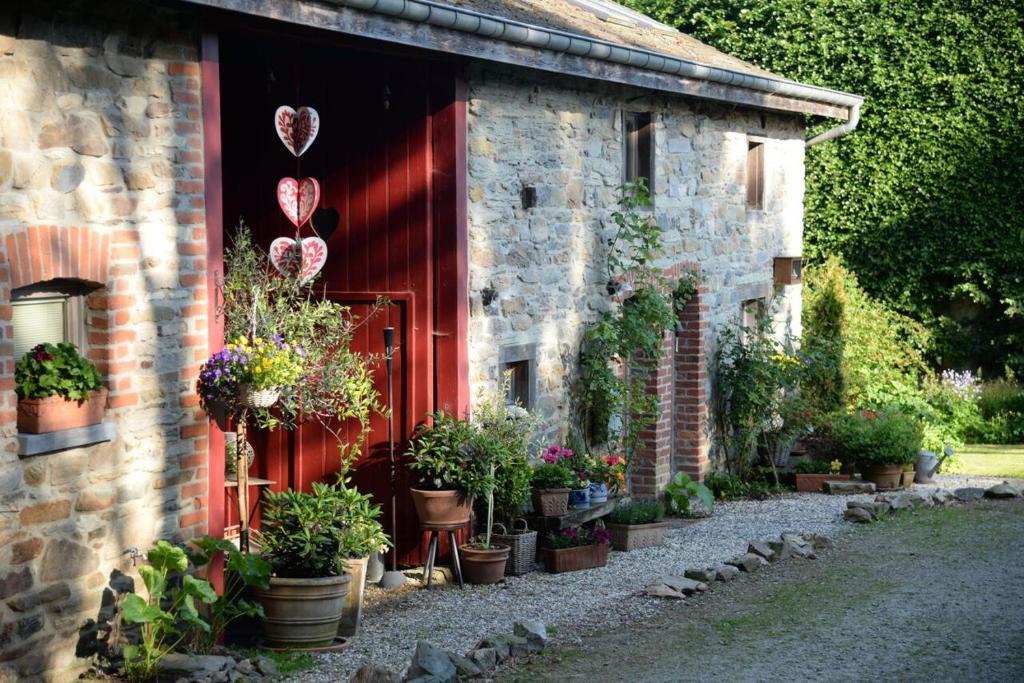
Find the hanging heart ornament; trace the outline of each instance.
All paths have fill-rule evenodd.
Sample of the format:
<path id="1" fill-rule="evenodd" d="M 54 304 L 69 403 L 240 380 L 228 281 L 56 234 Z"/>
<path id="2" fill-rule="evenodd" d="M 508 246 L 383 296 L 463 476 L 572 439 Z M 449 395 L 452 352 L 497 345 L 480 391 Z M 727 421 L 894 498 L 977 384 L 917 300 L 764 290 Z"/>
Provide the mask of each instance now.
<path id="1" fill-rule="evenodd" d="M 303 106 L 296 110 L 289 106 L 280 106 L 275 113 L 275 127 L 282 142 L 285 146 L 294 156 L 299 157 L 307 150 L 316 138 L 319 128 L 319 115 L 315 109 Z"/>
<path id="2" fill-rule="evenodd" d="M 280 179 L 277 188 L 277 195 L 280 208 L 286 216 L 297 228 L 302 226 L 310 217 L 319 203 L 320 197 L 320 187 L 318 181 L 314 178 L 305 178 L 300 181 L 289 177 Z"/>
<path id="3" fill-rule="evenodd" d="M 272 265 L 283 275 L 299 275 L 301 283 L 305 283 L 312 279 L 325 265 L 327 258 L 327 247 L 324 241 L 316 237 L 304 238 L 298 241 L 287 237 L 282 237 L 274 240 L 270 246 L 269 254 Z"/>

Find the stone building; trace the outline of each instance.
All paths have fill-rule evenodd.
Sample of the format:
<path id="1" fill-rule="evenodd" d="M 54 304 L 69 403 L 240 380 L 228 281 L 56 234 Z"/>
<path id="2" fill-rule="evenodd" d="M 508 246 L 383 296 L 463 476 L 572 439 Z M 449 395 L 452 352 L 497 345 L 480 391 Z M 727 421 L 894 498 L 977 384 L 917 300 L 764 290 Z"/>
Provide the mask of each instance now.
<path id="1" fill-rule="evenodd" d="M 860 97 L 781 79 L 605 0 L 322 0 L 13 0 L 0 9 L 0 384 L 0 679 L 71 679 L 84 665 L 75 648 L 99 609 L 111 570 L 131 571 L 130 548 L 225 531 L 224 435 L 200 411 L 194 389 L 200 363 L 223 343 L 216 296 L 225 245 L 241 215 L 263 244 L 290 232 L 273 195 L 278 177 L 315 175 L 323 186 L 320 207 L 339 216 L 323 278 L 329 295 L 357 308 L 381 293 L 396 304 L 359 342 L 361 350 L 380 351 L 377 333 L 385 322 L 398 328 L 400 387 L 396 400 L 399 434 L 406 435 L 430 409 L 466 411 L 479 391 L 494 388 L 503 369 L 515 370 L 518 396 L 541 413 L 552 439 L 564 434 L 583 326 L 610 306 L 603 256 L 620 183 L 638 176 L 651 179 L 654 218 L 665 228 L 663 267 L 671 278 L 692 267 L 703 277 L 680 332 L 665 331 L 666 356 L 655 381 L 663 409 L 633 478 L 634 491 L 654 494 L 677 468 L 701 476 L 709 467 L 707 358 L 717 330 L 776 296 L 779 332 L 799 332 L 800 284 L 776 284 L 775 264 L 801 253 L 804 149 L 856 127 Z M 110 392 L 103 425 L 40 439 L 16 433 L 14 367 L 19 353 L 42 339 L 74 341 L 96 363 Z M 332 471 L 327 440 L 264 434 L 252 472 L 277 488 L 305 486 Z M 318 109 L 322 132 L 300 167 L 275 138 L 272 114 L 282 104 Z M 387 493 L 377 458 L 368 451 L 356 483 L 377 495 Z M 809 142 L 806 124 L 831 119 L 838 124 Z M 410 562 L 419 556 L 414 532 L 400 552 Z"/>

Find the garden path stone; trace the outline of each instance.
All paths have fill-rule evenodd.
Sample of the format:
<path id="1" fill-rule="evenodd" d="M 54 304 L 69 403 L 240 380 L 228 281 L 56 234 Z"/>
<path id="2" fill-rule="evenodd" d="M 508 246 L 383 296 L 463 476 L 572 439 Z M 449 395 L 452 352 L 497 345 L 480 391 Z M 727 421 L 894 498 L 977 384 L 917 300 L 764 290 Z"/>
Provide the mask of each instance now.
<path id="1" fill-rule="evenodd" d="M 748 543 L 747 553 L 749 553 L 758 555 L 769 561 L 777 560 L 775 551 L 770 547 L 769 543 L 762 541 L 752 541 Z"/>
<path id="2" fill-rule="evenodd" d="M 955 488 L 954 495 L 960 500 L 966 502 L 971 502 L 980 500 L 984 497 L 985 489 L 974 487 Z"/>
<path id="3" fill-rule="evenodd" d="M 192 680 L 214 677 L 215 674 L 223 673 L 226 681 L 228 671 L 234 670 L 236 661 L 231 657 L 212 655 L 192 655 L 180 653 L 171 653 L 160 659 L 159 670 L 162 676 L 166 678 L 184 678 Z"/>
<path id="4" fill-rule="evenodd" d="M 1005 481 L 990 487 L 984 491 L 984 497 L 989 498 L 999 499 L 1014 498 L 1020 496 L 1021 492 L 1016 488 Z"/>
<path id="5" fill-rule="evenodd" d="M 684 573 L 685 577 L 699 582 L 708 583 L 715 581 L 718 577 L 718 571 L 714 568 L 708 568 L 702 569 L 687 569 Z"/>
<path id="6" fill-rule="evenodd" d="M 352 676 L 349 680 L 349 683 L 401 683 L 401 676 L 389 670 L 379 667 L 368 665 L 362 665 Z"/>
<path id="7" fill-rule="evenodd" d="M 459 679 L 470 678 L 481 675 L 483 671 L 477 664 L 468 658 L 453 652 L 447 652 L 450 661 L 454 664 Z"/>
<path id="8" fill-rule="evenodd" d="M 451 683 L 457 682 L 457 671 L 455 665 L 445 651 L 424 640 L 419 640 L 408 670 L 405 676 L 405 680 L 413 680 L 423 677 L 434 677 L 440 681 Z"/>
<path id="9" fill-rule="evenodd" d="M 513 634 L 526 639 L 532 648 L 536 651 L 542 650 L 546 645 L 548 638 L 548 633 L 545 625 L 540 620 L 527 620 L 514 623 Z"/>
<path id="10" fill-rule="evenodd" d="M 715 567 L 716 574 L 716 578 L 718 581 L 727 582 L 735 578 L 739 575 L 740 571 L 737 567 L 726 564 L 722 564 Z"/>
<path id="11" fill-rule="evenodd" d="M 848 481 L 825 481 L 824 486 L 826 493 L 834 495 L 846 495 L 871 494 L 876 492 L 876 488 L 875 484 L 870 482 Z"/>
<path id="12" fill-rule="evenodd" d="M 473 661 L 482 671 L 489 671 L 494 669 L 498 663 L 498 657 L 495 649 L 487 647 L 473 650 L 467 655 L 469 659 Z"/>
<path id="13" fill-rule="evenodd" d="M 658 581 L 672 589 L 687 595 L 707 590 L 707 585 L 702 582 L 682 576 L 675 576 L 667 575 L 659 578 Z"/>
<path id="14" fill-rule="evenodd" d="M 859 507 L 853 507 L 846 510 L 843 515 L 846 520 L 857 523 L 870 523 L 876 520 L 875 519 L 874 515 L 866 509 Z"/>
<path id="15" fill-rule="evenodd" d="M 933 501 L 938 505 L 943 506 L 947 506 L 957 502 L 957 497 L 953 492 L 943 489 L 939 489 L 931 494 Z"/>
<path id="16" fill-rule="evenodd" d="M 681 592 L 676 590 L 662 583 L 657 583 L 646 586 L 642 591 L 642 594 L 648 597 L 663 598 L 682 600 L 686 596 Z"/>
<path id="17" fill-rule="evenodd" d="M 735 567 L 744 572 L 752 573 L 758 570 L 762 566 L 767 564 L 767 561 L 761 556 L 751 553 L 747 553 L 727 561 L 726 563 Z"/>

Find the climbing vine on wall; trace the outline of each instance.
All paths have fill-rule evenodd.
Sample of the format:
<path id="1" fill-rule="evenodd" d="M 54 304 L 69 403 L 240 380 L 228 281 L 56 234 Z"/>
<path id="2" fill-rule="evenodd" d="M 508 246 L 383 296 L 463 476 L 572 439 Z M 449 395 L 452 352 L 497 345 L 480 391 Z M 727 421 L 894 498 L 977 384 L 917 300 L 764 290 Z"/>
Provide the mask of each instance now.
<path id="1" fill-rule="evenodd" d="M 696 291 L 697 282 L 695 274 L 687 273 L 674 290 L 655 263 L 662 250 L 661 239 L 662 231 L 645 208 L 651 206 L 647 187 L 641 182 L 622 186 L 618 210 L 611 215 L 617 231 L 608 242 L 608 294 L 620 301 L 586 329 L 581 352 L 581 415 L 584 429 L 592 445 L 621 450 L 629 463 L 640 444 L 640 434 L 656 419 L 657 397 L 646 390 L 653 369 L 664 352 L 662 345 L 664 331 L 676 325 L 677 312 Z"/>

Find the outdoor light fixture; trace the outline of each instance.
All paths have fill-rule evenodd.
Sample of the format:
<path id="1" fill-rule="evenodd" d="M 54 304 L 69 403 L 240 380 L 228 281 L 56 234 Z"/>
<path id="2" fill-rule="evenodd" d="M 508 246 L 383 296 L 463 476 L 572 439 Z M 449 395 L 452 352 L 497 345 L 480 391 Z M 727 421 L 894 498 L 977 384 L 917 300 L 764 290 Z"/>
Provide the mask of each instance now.
<path id="1" fill-rule="evenodd" d="M 802 257 L 798 256 L 782 256 L 774 258 L 774 281 L 776 285 L 783 285 L 800 284 L 802 281 Z"/>

